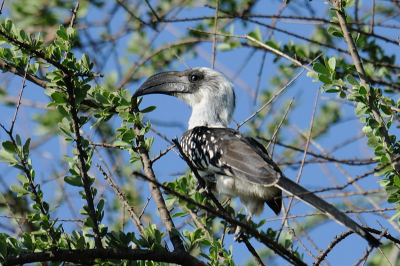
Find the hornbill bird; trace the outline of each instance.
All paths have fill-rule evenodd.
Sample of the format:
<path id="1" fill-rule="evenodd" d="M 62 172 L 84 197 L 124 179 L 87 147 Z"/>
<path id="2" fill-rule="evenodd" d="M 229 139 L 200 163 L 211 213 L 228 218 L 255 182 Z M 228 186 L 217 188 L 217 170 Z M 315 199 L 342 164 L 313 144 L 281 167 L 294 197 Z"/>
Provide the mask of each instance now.
<path id="1" fill-rule="evenodd" d="M 263 211 L 265 202 L 278 216 L 282 206 L 282 190 L 310 205 L 364 238 L 374 247 L 380 246 L 380 242 L 358 224 L 330 204 L 286 177 L 268 155 L 266 149 L 254 139 L 239 131 L 228 128 L 235 108 L 235 96 L 233 84 L 221 73 L 209 68 L 199 67 L 180 72 L 172 71 L 156 74 L 147 79 L 132 97 L 137 97 L 150 94 L 164 94 L 174 96 L 182 100 L 192 108 L 192 112 L 189 122 L 189 130 L 182 135 L 180 142 L 182 150 L 200 175 L 213 191 L 231 197 L 239 197 L 247 212 L 247 221 L 254 214 L 258 215 Z"/>

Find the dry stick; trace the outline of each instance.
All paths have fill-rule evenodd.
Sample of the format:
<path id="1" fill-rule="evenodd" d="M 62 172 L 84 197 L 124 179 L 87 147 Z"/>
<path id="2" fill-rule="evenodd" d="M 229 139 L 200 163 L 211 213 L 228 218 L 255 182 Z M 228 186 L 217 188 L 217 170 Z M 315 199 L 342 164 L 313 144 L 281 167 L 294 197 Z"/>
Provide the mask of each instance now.
<path id="1" fill-rule="evenodd" d="M 291 228 L 290 227 L 288 220 L 289 219 L 284 219 L 283 222 L 286 228 L 287 232 L 292 235 L 292 236 L 303 248 L 311 257 L 315 258 L 315 257 L 311 252 L 300 240 L 297 236 L 294 230 Z M 286 212 L 285 207 L 283 206 L 282 207 L 285 214 Z M 290 248 L 292 249 L 292 245 Z M 278 240 L 278 238 L 275 239 Z M 279 233 L 280 235 L 280 232 Z"/>
<path id="2" fill-rule="evenodd" d="M 155 16 L 157 20 L 157 21 L 161 21 L 160 17 L 159 17 L 148 1 L 149 0 L 145 0 L 147 4 L 151 10 L 151 11 Z"/>
<path id="3" fill-rule="evenodd" d="M 129 203 L 127 199 L 124 194 L 102 168 L 99 164 L 96 164 L 96 165 L 98 169 L 110 185 L 113 190 L 123 203 L 131 217 L 139 233 L 142 234 L 144 229 L 144 227 L 140 220 L 140 219 L 135 213 L 133 208 Z"/>
<path id="4" fill-rule="evenodd" d="M 332 251 L 335 246 L 340 242 L 353 233 L 352 231 L 348 231 L 344 233 L 343 233 L 334 239 L 330 244 L 316 259 L 313 263 L 313 265 L 321 265 L 319 264 L 323 261 L 330 251 Z"/>
<path id="5" fill-rule="evenodd" d="M 309 145 L 311 137 L 312 129 L 316 111 L 317 103 L 318 103 L 319 89 L 317 89 L 317 92 L 313 110 L 312 117 L 310 123 L 308 135 L 306 144 L 303 155 L 302 162 L 300 166 L 299 172 L 297 176 L 296 183 L 299 183 L 300 178 L 302 173 L 302 169 L 303 169 L 305 159 L 307 155 L 307 152 Z M 283 221 L 285 222 L 291 207 L 294 197 L 291 197 L 289 202 L 287 206 L 287 210 L 284 214 L 284 219 Z M 278 240 L 281 233 L 283 226 L 283 222 L 276 238 Z"/>
<path id="6" fill-rule="evenodd" d="M 371 164 L 376 161 L 372 159 L 337 159 L 328 155 L 322 154 L 317 154 L 313 152 L 307 150 L 307 154 L 312 156 L 316 158 L 320 158 L 324 160 L 321 162 L 338 162 L 343 164 L 354 165 L 358 165 Z M 304 149 L 303 149 L 290 145 L 283 144 L 282 142 L 277 141 L 275 144 L 295 151 L 304 152 Z M 257 136 L 257 138 L 271 143 L 272 139 L 264 138 L 260 136 Z M 276 163 L 280 165 L 285 164 L 283 165 L 287 165 L 290 163 L 282 162 L 282 160 L 276 161 Z M 301 160 L 300 162 L 295 162 L 290 164 L 298 163 L 301 163 Z M 326 152 L 327 154 L 330 152 Z"/>
<path id="7" fill-rule="evenodd" d="M 0 14 L 2 14 L 2 11 L 4 6 L 5 0 L 2 0 L 2 2 L 0 8 Z"/>
<path id="8" fill-rule="evenodd" d="M 148 197 L 146 202 L 141 212 L 142 213 L 140 213 L 138 218 L 139 218 L 140 220 L 143 215 L 152 197 L 150 194 L 150 197 Z"/>
<path id="9" fill-rule="evenodd" d="M 234 76 L 234 79 L 239 75 L 250 60 L 256 52 L 256 51 L 254 48 L 249 54 L 242 64 L 239 67 Z M 278 20 L 277 18 L 279 17 L 287 5 L 285 1 L 281 6 L 279 10 L 277 12 L 276 18 L 272 19 L 271 27 L 275 27 Z M 254 103 L 255 102 L 257 98 L 257 94 L 260 80 L 260 78 L 257 82 L 256 91 L 254 99 Z M 269 33 L 267 38 L 271 38 L 272 35 L 274 30 L 272 28 Z M 262 66 L 264 63 L 264 62 L 267 52 L 265 51 L 263 55 L 262 62 L 263 60 Z M 263 38 L 267 35 L 265 32 L 265 36 L 264 34 Z"/>
<path id="10" fill-rule="evenodd" d="M 250 120 L 259 113 L 267 106 L 273 101 L 294 81 L 304 72 L 304 68 L 300 73 L 291 80 L 279 91 L 266 103 L 260 108 L 250 116 L 237 126 L 237 130 L 244 124 Z"/>
<path id="11" fill-rule="evenodd" d="M 318 252 L 320 252 L 320 250 L 315 243 L 311 238 L 305 231 L 301 226 L 299 222 L 298 223 L 296 219 L 291 219 L 295 225 L 299 230 L 301 234 L 305 237 L 313 248 Z M 309 253 L 314 259 L 316 258 L 315 256 L 311 254 L 311 250 Z M 328 265 L 330 264 L 326 261 L 324 262 Z"/>
<path id="12" fill-rule="evenodd" d="M 190 67 L 180 58 L 176 52 L 171 49 L 171 47 L 169 47 L 170 52 L 184 65 L 189 69 Z M 166 23 L 163 23 L 160 30 L 155 27 L 150 27 L 157 32 L 157 33 L 151 42 L 152 44 L 155 39 L 156 35 L 157 36 L 159 35 L 166 25 Z M 156 13 L 151 7 L 149 3 L 147 4 L 150 6 L 151 10 L 158 20 L 159 22 L 160 20 L 160 19 L 158 15 Z M 179 13 L 182 7 L 185 6 L 186 5 L 181 5 L 183 6 L 179 8 L 178 8 L 172 16 L 175 17 L 176 14 Z M 129 13 L 131 12 L 126 8 L 128 7 L 124 7 L 128 12 Z M 151 26 L 147 24 L 143 22 L 145 25 L 149 26 Z M 148 47 L 150 47 L 151 44 L 150 43 Z M 142 22 L 141 20 L 138 21 Z M 147 3 L 147 0 L 146 1 Z"/>
<path id="13" fill-rule="evenodd" d="M 347 23 L 345 14 L 341 7 L 341 1 L 337 0 L 330 0 L 334 5 L 336 9 L 336 13 L 339 21 L 339 24 L 341 28 L 349 49 L 349 51 L 352 57 L 361 82 L 361 85 L 365 87 L 369 83 L 365 72 L 359 55 Z M 371 89 L 367 97 L 369 106 L 376 121 L 381 125 L 384 123 L 380 113 L 374 103 L 375 98 Z M 379 131 L 384 138 L 383 145 L 385 149 L 388 153 L 393 162 L 394 155 L 388 148 L 391 142 L 388 131 L 385 126 L 380 126 Z M 398 164 L 392 165 L 392 166 L 397 175 L 400 176 L 400 165 Z"/>
<path id="14" fill-rule="evenodd" d="M 260 112 L 267 106 L 281 93 L 293 82 L 306 70 L 304 69 L 308 69 L 308 65 L 309 66 L 321 56 L 322 56 L 323 53 L 321 53 L 315 58 L 306 66 L 302 66 L 304 67 L 301 72 L 297 75 L 291 80 L 279 91 L 266 103 L 259 109 L 255 112 L 249 117 L 242 122 L 241 124 L 237 125 L 237 130 L 244 124 L 247 122 Z"/>
<path id="15" fill-rule="evenodd" d="M 13 216 L 9 216 L 1 215 L 0 217 L 10 218 L 15 220 L 18 225 L 19 229 L 20 229 L 21 233 L 24 233 L 24 229 L 22 227 L 21 222 L 20 224 L 19 220 L 24 219 L 28 220 L 28 218 L 16 217 L 10 205 L 7 200 L 4 196 L 3 192 L 1 191 L 0 190 L 0 195 L 2 196 L 4 204 L 8 207 L 7 208 L 11 214 Z M 16 236 L 17 235 L 17 231 L 15 231 Z"/>
<path id="16" fill-rule="evenodd" d="M 366 262 L 370 253 L 372 252 L 373 248 L 374 247 L 370 246 L 369 247 L 363 257 L 362 257 L 353 265 L 359 265 L 363 260 L 363 264 L 361 265 L 365 265 Z M 380 252 L 384 257 L 388 263 L 388 265 L 393 266 L 390 262 L 387 257 L 383 251 L 379 246 L 378 249 Z M 379 235 L 379 239 L 378 237 L 379 241 L 387 230 L 383 230 Z M 382 224 L 381 227 L 382 229 Z"/>
<path id="17" fill-rule="evenodd" d="M 284 121 L 285 120 L 288 113 L 291 107 L 294 100 L 294 98 L 293 97 L 289 104 L 287 108 L 283 117 L 278 125 L 275 130 L 272 136 L 270 141 L 266 147 L 266 149 L 267 151 L 271 143 L 275 143 L 275 140 L 278 132 Z M 273 156 L 273 152 L 275 144 L 274 146 L 273 144 L 270 154 L 271 159 Z"/>
<path id="18" fill-rule="evenodd" d="M 213 44 L 213 48 L 212 63 L 211 68 L 214 69 L 215 65 L 216 52 L 217 38 L 217 24 L 218 16 L 219 0 L 217 0 L 216 3 L 215 13 L 214 26 L 214 31 Z"/>
<path id="19" fill-rule="evenodd" d="M 366 195 L 379 193 L 383 193 L 386 191 L 383 189 L 374 189 L 376 190 L 358 191 L 345 192 L 339 193 L 322 195 L 319 197 L 324 198 L 329 198 L 336 197 L 334 198 L 341 197 L 347 197 L 355 195 Z"/>
<path id="20" fill-rule="evenodd" d="M 152 164 L 163 156 L 167 154 L 171 149 L 175 148 L 175 145 L 171 145 L 173 146 L 168 146 L 168 147 L 165 151 L 161 151 L 161 149 L 159 155 L 156 156 L 151 159 L 151 162 Z"/>
<path id="21" fill-rule="evenodd" d="M 187 28 L 188 30 L 208 34 L 210 35 L 215 34 L 219 36 L 235 38 L 242 39 L 246 39 L 251 41 L 257 44 L 263 48 L 267 50 L 269 50 L 293 62 L 295 65 L 300 66 L 313 73 L 317 73 L 315 71 L 304 65 L 299 61 L 289 56 L 274 48 L 255 39 L 251 37 L 246 35 L 242 36 L 238 35 L 234 35 L 218 33 L 213 33 L 205 31 L 195 29 L 191 28 Z"/>
<path id="22" fill-rule="evenodd" d="M 355 213 L 370 213 L 386 211 L 394 211 L 397 209 L 395 208 L 384 208 L 386 209 L 372 210 L 353 210 L 341 211 L 341 212 L 346 214 Z M 288 215 L 287 219 L 291 219 L 309 217 L 319 215 L 326 215 L 322 213 L 308 213 L 310 214 L 306 214 L 289 216 Z M 278 221 L 283 220 L 283 217 L 278 217 L 276 218 L 268 219 L 268 221 Z M 363 227 L 364 229 L 368 227 Z"/>
<path id="23" fill-rule="evenodd" d="M 171 252 L 164 250 L 152 250 L 130 249 L 118 249 L 102 249 L 66 250 L 57 250 L 22 254 L 15 256 L 9 256 L 7 259 L 7 263 L 3 264 L 6 266 L 15 265 L 23 265 L 29 263 L 43 261 L 59 261 L 74 262 L 79 265 L 95 265 L 95 259 L 109 260 L 112 259 L 120 260 L 141 261 L 151 261 L 162 262 L 187 266 L 207 266 L 207 264 L 192 256 L 188 253 L 179 251 Z"/>
<path id="24" fill-rule="evenodd" d="M 27 61 L 26 70 L 25 68 L 25 73 L 24 77 L 22 81 L 22 85 L 18 98 L 18 100 L 16 108 L 13 119 L 11 123 L 11 127 L 9 131 L 9 135 L 12 135 L 13 131 L 13 130 L 17 116 L 19 108 L 21 104 L 22 95 L 25 87 L 26 87 L 25 84 L 26 79 L 29 65 L 29 63 L 31 59 L 31 57 L 29 57 Z"/>
<path id="25" fill-rule="evenodd" d="M 253 256 L 256 262 L 259 266 L 265 266 L 265 264 L 264 264 L 254 248 L 250 243 L 247 237 L 242 237 L 242 239 L 248 249 Z"/>
<path id="26" fill-rule="evenodd" d="M 371 15 L 370 31 L 370 32 L 368 33 L 373 34 L 373 29 L 375 17 L 375 0 L 372 0 Z"/>
<path id="27" fill-rule="evenodd" d="M 226 215 L 225 212 L 221 212 L 213 207 L 201 204 L 186 196 L 179 193 L 160 183 L 155 180 L 151 180 L 145 175 L 139 172 L 134 172 L 134 174 L 143 178 L 152 183 L 156 186 L 161 188 L 171 194 L 179 198 L 184 200 L 189 203 L 194 205 L 201 209 L 219 217 L 225 220 L 234 225 L 239 226 L 243 228 L 252 235 L 256 239 L 265 245 L 278 254 L 283 258 L 291 263 L 295 265 L 307 265 L 297 257 L 282 246 L 264 235 L 260 233 L 255 229 L 251 227 L 246 223 L 238 221 L 234 218 L 229 215 Z"/>
<path id="28" fill-rule="evenodd" d="M 175 226 L 170 214 L 168 210 L 161 191 L 157 185 L 155 185 L 158 181 L 153 170 L 151 162 L 147 148 L 140 144 L 142 141 L 144 144 L 144 136 L 140 135 L 140 131 L 142 128 L 140 124 L 134 124 L 134 129 L 137 135 L 136 142 L 137 147 L 136 151 L 140 156 L 144 171 L 147 179 L 150 180 L 149 185 L 150 190 L 153 198 L 155 202 L 162 221 L 169 235 L 175 251 L 179 251 L 184 252 L 185 250 L 182 241 L 179 236 L 174 234 L 172 231 Z M 133 103 L 131 113 L 135 112 L 139 112 L 138 108 L 136 104 L 136 99 L 133 99 Z"/>

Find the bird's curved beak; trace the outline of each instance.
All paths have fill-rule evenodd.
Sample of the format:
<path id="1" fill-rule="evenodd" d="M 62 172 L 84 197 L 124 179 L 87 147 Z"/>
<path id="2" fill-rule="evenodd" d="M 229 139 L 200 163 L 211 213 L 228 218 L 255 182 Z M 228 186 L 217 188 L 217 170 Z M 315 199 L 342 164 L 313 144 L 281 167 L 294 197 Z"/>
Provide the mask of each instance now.
<path id="1" fill-rule="evenodd" d="M 190 83 L 186 75 L 183 75 L 182 72 L 172 71 L 168 71 L 170 72 L 165 72 L 154 75 L 147 79 L 137 91 L 133 94 L 133 98 L 145 95 L 152 94 L 164 94 L 169 95 L 176 96 L 177 93 L 190 93 Z"/>

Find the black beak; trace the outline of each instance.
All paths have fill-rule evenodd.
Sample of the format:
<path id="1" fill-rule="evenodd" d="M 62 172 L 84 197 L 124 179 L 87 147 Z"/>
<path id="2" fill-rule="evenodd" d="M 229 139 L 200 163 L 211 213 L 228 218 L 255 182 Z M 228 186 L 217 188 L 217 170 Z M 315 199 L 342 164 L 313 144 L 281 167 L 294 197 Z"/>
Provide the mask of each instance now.
<path id="1" fill-rule="evenodd" d="M 181 72 L 173 71 L 168 71 L 170 72 L 165 72 L 154 75 L 147 79 L 137 91 L 133 94 L 132 98 L 150 94 L 163 94 L 175 96 L 178 93 L 190 93 L 190 83 L 185 71 Z"/>

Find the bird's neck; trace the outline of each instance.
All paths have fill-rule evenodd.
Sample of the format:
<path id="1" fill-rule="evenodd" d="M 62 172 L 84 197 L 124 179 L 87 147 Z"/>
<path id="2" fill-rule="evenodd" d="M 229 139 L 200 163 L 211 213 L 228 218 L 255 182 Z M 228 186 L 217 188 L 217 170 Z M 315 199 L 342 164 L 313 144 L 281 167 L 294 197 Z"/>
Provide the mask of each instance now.
<path id="1" fill-rule="evenodd" d="M 200 102 L 192 106 L 192 114 L 189 121 L 189 129 L 201 126 L 219 128 L 224 127 L 222 128 L 227 128 L 232 118 L 233 108 L 229 108 L 225 103 L 220 101 L 216 104 L 211 104 L 207 99 L 202 99 Z"/>

